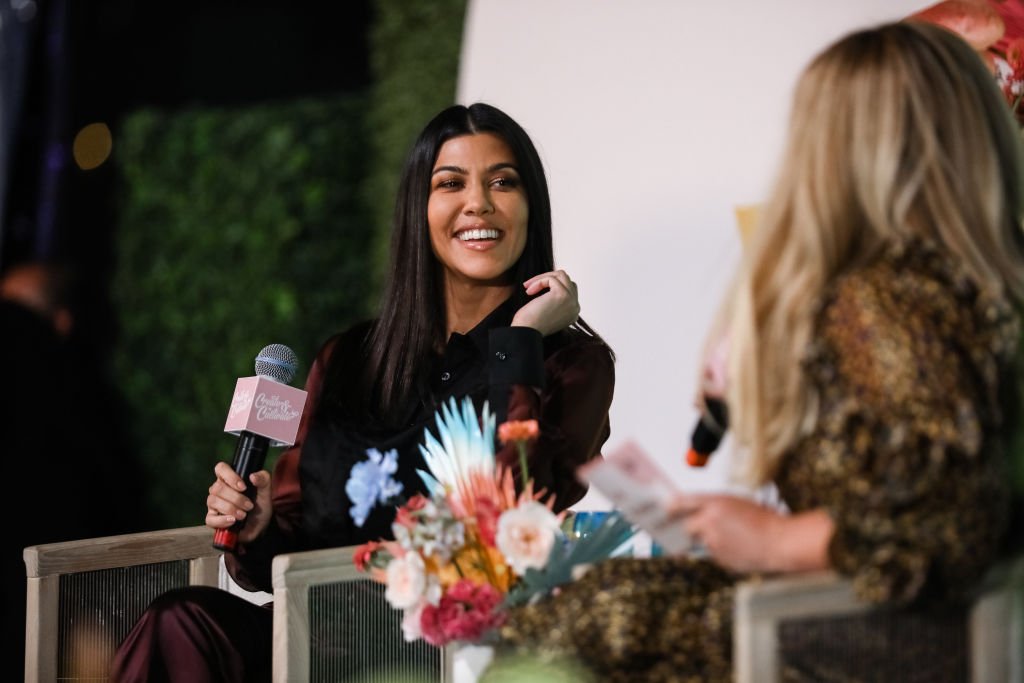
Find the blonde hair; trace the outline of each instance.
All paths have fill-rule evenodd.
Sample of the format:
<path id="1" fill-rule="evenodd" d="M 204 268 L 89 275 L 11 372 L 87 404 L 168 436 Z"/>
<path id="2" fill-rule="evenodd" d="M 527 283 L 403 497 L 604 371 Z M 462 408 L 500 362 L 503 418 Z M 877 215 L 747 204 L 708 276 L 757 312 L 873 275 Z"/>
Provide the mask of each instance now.
<path id="1" fill-rule="evenodd" d="M 837 275 L 858 264 L 871 261 L 889 239 L 916 236 L 931 239 L 963 265 L 984 291 L 1024 301 L 1024 248 L 1021 235 L 1022 173 L 1020 134 L 990 72 L 969 45 L 946 29 L 928 24 L 901 22 L 848 34 L 816 57 L 802 75 L 794 97 L 787 152 L 772 195 L 766 203 L 746 259 L 719 316 L 718 330 L 728 329 L 730 342 L 728 402 L 733 433 L 746 455 L 746 477 L 756 484 L 771 479 L 782 455 L 817 417 L 816 397 L 799 365 L 810 339 L 820 297 Z"/>

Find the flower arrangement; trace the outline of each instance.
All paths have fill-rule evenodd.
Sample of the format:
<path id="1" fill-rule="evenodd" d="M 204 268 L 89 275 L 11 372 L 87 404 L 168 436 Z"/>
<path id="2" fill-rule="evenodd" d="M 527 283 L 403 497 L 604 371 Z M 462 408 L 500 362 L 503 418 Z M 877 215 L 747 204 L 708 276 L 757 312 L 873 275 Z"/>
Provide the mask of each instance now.
<path id="1" fill-rule="evenodd" d="M 437 439 L 427 428 L 420 449 L 430 471 L 418 471 L 428 491 L 400 500 L 402 486 L 392 478 L 397 469 L 397 453 L 369 450 L 367 460 L 354 466 L 345 490 L 353 503 L 350 513 L 357 526 L 362 524 L 375 504 L 396 505 L 392 540 L 370 541 L 357 549 L 354 556 L 355 566 L 386 586 L 385 597 L 392 606 L 403 611 L 403 631 L 407 641 L 421 638 L 438 647 L 453 641 L 487 642 L 504 621 L 507 609 L 547 595 L 575 577 L 582 567 L 612 555 L 634 533 L 630 524 L 614 514 L 592 534 L 571 544 L 561 530 L 563 515 L 552 512 L 553 499 L 535 490 L 527 468 L 527 444 L 539 435 L 536 421 L 502 423 L 497 434 L 502 443 L 517 445 L 522 486 L 517 493 L 512 471 L 495 461 L 495 418 L 485 403 L 480 419 L 468 396 L 459 407 L 453 398 L 436 415 Z"/>
<path id="2" fill-rule="evenodd" d="M 1024 5 L 1016 0 L 942 0 L 912 14 L 909 18 L 938 24 L 957 33 L 977 51 L 992 71 L 1015 118 L 1024 127 L 1024 17 Z"/>

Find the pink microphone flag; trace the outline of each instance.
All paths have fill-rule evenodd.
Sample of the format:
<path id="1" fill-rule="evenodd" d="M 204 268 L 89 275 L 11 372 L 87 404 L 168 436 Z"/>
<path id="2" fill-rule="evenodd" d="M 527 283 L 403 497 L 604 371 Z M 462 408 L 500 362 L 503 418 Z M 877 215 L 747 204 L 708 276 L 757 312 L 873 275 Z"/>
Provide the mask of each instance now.
<path id="1" fill-rule="evenodd" d="M 237 435 L 244 430 L 270 439 L 270 446 L 288 446 L 294 444 L 307 394 L 305 391 L 275 381 L 262 375 L 238 378 L 223 431 Z"/>

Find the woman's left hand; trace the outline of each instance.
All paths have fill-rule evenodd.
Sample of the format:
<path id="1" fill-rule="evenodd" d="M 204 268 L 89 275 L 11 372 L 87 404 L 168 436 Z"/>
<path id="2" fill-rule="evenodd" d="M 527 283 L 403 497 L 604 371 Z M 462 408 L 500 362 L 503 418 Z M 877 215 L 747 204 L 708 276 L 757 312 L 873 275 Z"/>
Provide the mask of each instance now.
<path id="1" fill-rule="evenodd" d="M 697 542 L 702 543 L 715 561 L 726 569 L 738 572 L 780 572 L 824 569 L 830 566 L 828 546 L 835 529 L 829 513 L 820 508 L 789 515 L 738 496 L 717 494 L 679 494 L 671 502 L 665 524 L 682 524 L 685 531 Z"/>
<path id="2" fill-rule="evenodd" d="M 727 569 L 739 572 L 759 571 L 771 568 L 772 539 L 782 519 L 781 515 L 771 509 L 737 496 L 714 494 L 681 494 L 672 501 L 667 523 L 682 523 L 685 530 L 695 542 L 702 543 L 716 562 Z"/>
<path id="3" fill-rule="evenodd" d="M 562 330 L 578 320 L 580 310 L 577 286 L 562 269 L 533 276 L 523 284 L 527 294 L 533 296 L 547 289 L 547 291 L 537 296 L 517 311 L 510 325 L 536 328 L 544 337 Z"/>

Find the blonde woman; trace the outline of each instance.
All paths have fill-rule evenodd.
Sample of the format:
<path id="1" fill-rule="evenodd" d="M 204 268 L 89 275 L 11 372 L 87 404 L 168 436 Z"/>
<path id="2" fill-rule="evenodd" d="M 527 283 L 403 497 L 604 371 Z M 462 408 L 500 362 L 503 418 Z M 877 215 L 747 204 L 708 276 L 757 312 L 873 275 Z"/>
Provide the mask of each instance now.
<path id="1" fill-rule="evenodd" d="M 947 29 L 919 23 L 894 23 L 848 35 L 822 52 L 803 73 L 794 99 L 787 154 L 749 253 L 725 302 L 713 338 L 729 338 L 724 389 L 741 471 L 754 484 L 774 481 L 789 510 L 785 513 L 728 495 L 680 495 L 666 524 L 680 524 L 708 549 L 709 558 L 617 559 L 598 565 L 552 600 L 515 612 L 502 633 L 511 649 L 541 649 L 579 659 L 602 681 L 730 680 L 732 591 L 735 580 L 751 572 L 782 572 L 830 568 L 850 577 L 862 600 L 897 606 L 908 617 L 929 610 L 909 644 L 916 653 L 912 672 L 923 680 L 965 680 L 967 663 L 962 643 L 943 641 L 968 591 L 1008 546 L 1010 502 L 1006 473 L 1008 432 L 1016 419 L 1016 357 L 1020 344 L 1019 312 L 1024 298 L 1021 137 L 992 77 L 972 48 Z M 830 671 L 824 655 L 835 643 L 821 624 L 802 633 L 787 675 L 812 680 L 881 680 L 901 667 L 898 654 L 868 651 L 856 661 L 864 671 Z M 921 646 L 935 651 L 921 658 Z"/>

